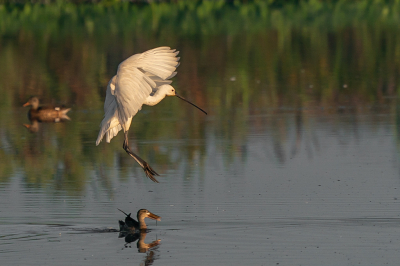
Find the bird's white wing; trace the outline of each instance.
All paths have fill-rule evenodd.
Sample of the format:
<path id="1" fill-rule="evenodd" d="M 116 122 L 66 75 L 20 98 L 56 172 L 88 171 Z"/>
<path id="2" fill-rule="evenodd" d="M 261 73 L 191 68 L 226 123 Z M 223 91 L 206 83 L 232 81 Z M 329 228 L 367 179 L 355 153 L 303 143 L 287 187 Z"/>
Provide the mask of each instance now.
<path id="1" fill-rule="evenodd" d="M 130 57 L 121 63 L 118 68 L 117 75 L 112 78 L 108 85 L 104 107 L 105 114 L 96 143 L 97 146 L 105 136 L 108 143 L 124 126 L 127 131 L 132 118 L 141 108 L 145 100 L 152 92 L 156 88 L 160 85 L 170 83 L 169 79 L 176 75 L 175 71 L 179 64 L 179 60 L 178 53 L 168 47 L 159 47 L 140 54 L 136 54 Z"/>
<path id="2" fill-rule="evenodd" d="M 155 81 L 156 86 L 154 87 L 153 88 L 153 93 L 155 93 L 161 85 L 168 85 L 172 83 L 172 80 L 165 79 L 165 80 L 148 72 L 145 72 L 146 76 L 148 76 L 154 83 Z M 176 73 L 175 71 L 174 73 Z"/>
<path id="3" fill-rule="evenodd" d="M 123 125 L 140 110 L 147 97 L 152 93 L 152 88 L 156 88 L 157 85 L 150 76 L 144 74 L 147 72 L 164 80 L 168 79 L 173 76 L 177 66 L 179 58 L 177 56 L 178 53 L 168 47 L 160 47 L 145 52 L 141 54 L 137 54 L 130 57 L 121 63 L 118 68 L 115 93 L 118 109 L 118 117 L 121 124 Z"/>
<path id="4" fill-rule="evenodd" d="M 116 75 L 109 82 L 107 88 L 105 101 L 104 106 L 104 110 L 105 114 L 100 126 L 100 129 L 96 143 L 97 146 L 100 142 L 105 134 L 106 142 L 109 143 L 112 138 L 117 135 L 117 134 L 122 128 L 118 120 L 118 113 L 116 99 L 114 95 L 115 89 L 115 85 Z"/>

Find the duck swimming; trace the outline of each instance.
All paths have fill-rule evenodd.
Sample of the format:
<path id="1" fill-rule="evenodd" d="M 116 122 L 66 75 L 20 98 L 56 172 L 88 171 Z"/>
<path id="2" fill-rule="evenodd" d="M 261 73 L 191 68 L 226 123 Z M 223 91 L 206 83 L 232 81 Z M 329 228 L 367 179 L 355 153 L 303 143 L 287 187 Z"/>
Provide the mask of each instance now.
<path id="1" fill-rule="evenodd" d="M 30 120 L 36 120 L 40 122 L 59 122 L 62 120 L 69 120 L 71 119 L 67 116 L 67 112 L 71 109 L 69 108 L 61 107 L 39 106 L 39 100 L 36 96 L 29 98 L 28 102 L 23 105 L 25 107 L 31 105 L 31 109 L 29 111 L 28 116 Z"/>
<path id="2" fill-rule="evenodd" d="M 138 221 L 137 221 L 132 218 L 131 217 L 131 213 L 128 214 L 123 211 L 119 209 L 117 209 L 126 215 L 125 222 L 121 221 L 122 220 L 119 221 L 120 231 L 144 230 L 148 229 L 145 223 L 145 218 L 149 218 L 154 220 L 161 221 L 161 217 L 156 215 L 152 213 L 146 209 L 140 209 L 137 213 L 137 217 Z"/>

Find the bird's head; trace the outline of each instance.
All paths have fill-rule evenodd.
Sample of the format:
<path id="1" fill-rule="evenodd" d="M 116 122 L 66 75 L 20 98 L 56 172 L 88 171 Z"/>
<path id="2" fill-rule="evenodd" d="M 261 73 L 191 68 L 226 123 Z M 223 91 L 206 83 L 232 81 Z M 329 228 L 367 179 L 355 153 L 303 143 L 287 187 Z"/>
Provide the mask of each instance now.
<path id="1" fill-rule="evenodd" d="M 142 218 L 140 217 L 148 218 L 159 221 L 161 221 L 161 217 L 152 213 L 146 209 L 140 209 L 137 214 L 138 219 Z"/>
<path id="2" fill-rule="evenodd" d="M 174 88 L 170 85 L 163 85 L 159 88 L 162 89 L 164 91 L 166 96 L 176 96 L 176 93 Z"/>
<path id="3" fill-rule="evenodd" d="M 34 107 L 35 110 L 39 105 L 39 100 L 38 98 L 34 96 L 35 97 L 31 97 L 23 106 L 25 107 L 31 105 Z"/>

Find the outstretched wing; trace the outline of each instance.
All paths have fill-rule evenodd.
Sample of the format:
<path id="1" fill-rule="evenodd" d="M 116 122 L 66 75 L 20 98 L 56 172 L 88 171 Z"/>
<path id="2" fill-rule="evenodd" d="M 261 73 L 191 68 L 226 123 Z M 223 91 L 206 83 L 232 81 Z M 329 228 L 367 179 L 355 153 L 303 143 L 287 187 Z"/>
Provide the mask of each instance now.
<path id="1" fill-rule="evenodd" d="M 107 143 L 122 129 L 128 130 L 133 116 L 140 110 L 147 97 L 161 84 L 169 84 L 169 79 L 176 75 L 175 71 L 179 64 L 179 60 L 178 53 L 168 47 L 159 47 L 140 54 L 136 54 L 123 61 L 118 67 L 117 75 L 112 78 L 108 85 L 104 107 L 105 115 L 100 127 L 100 131 L 96 143 L 97 146 L 105 135 Z"/>

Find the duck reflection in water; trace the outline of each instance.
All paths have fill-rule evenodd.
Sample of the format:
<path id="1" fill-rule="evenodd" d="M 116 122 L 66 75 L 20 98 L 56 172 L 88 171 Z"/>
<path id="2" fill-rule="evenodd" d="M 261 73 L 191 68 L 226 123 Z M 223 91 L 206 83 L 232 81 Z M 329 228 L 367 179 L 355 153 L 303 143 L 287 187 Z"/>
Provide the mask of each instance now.
<path id="1" fill-rule="evenodd" d="M 30 105 L 31 107 L 28 113 L 28 117 L 32 124 L 23 124 L 29 131 L 34 133 L 39 130 L 39 122 L 43 122 L 52 123 L 62 122 L 71 119 L 66 115 L 71 108 L 59 107 L 43 106 L 39 106 L 39 99 L 36 97 L 31 97 L 23 106 L 25 107 Z"/>
<path id="2" fill-rule="evenodd" d="M 156 240 L 149 244 L 144 243 L 147 233 L 149 232 L 145 223 L 145 218 L 150 218 L 159 221 L 161 220 L 161 217 L 154 214 L 145 209 L 141 209 L 137 212 L 137 216 L 138 222 L 131 217 L 131 213 L 128 214 L 123 211 L 119 209 L 117 209 L 126 215 L 125 222 L 120 220 L 119 223 L 120 231 L 119 238 L 124 237 L 126 242 L 125 246 L 130 243 L 135 242 L 133 241 L 139 240 L 137 244 L 138 251 L 141 253 L 145 253 L 151 248 L 159 245 L 161 240 Z"/>
<path id="3" fill-rule="evenodd" d="M 145 253 L 151 248 L 155 247 L 159 245 L 161 241 L 160 239 L 154 241 L 148 244 L 144 242 L 147 235 L 147 231 L 142 231 L 138 232 L 134 232 L 136 233 L 128 232 L 120 232 L 119 238 L 125 237 L 125 247 L 128 247 L 128 243 L 129 244 L 138 240 L 137 244 L 138 252 L 141 253 Z"/>

